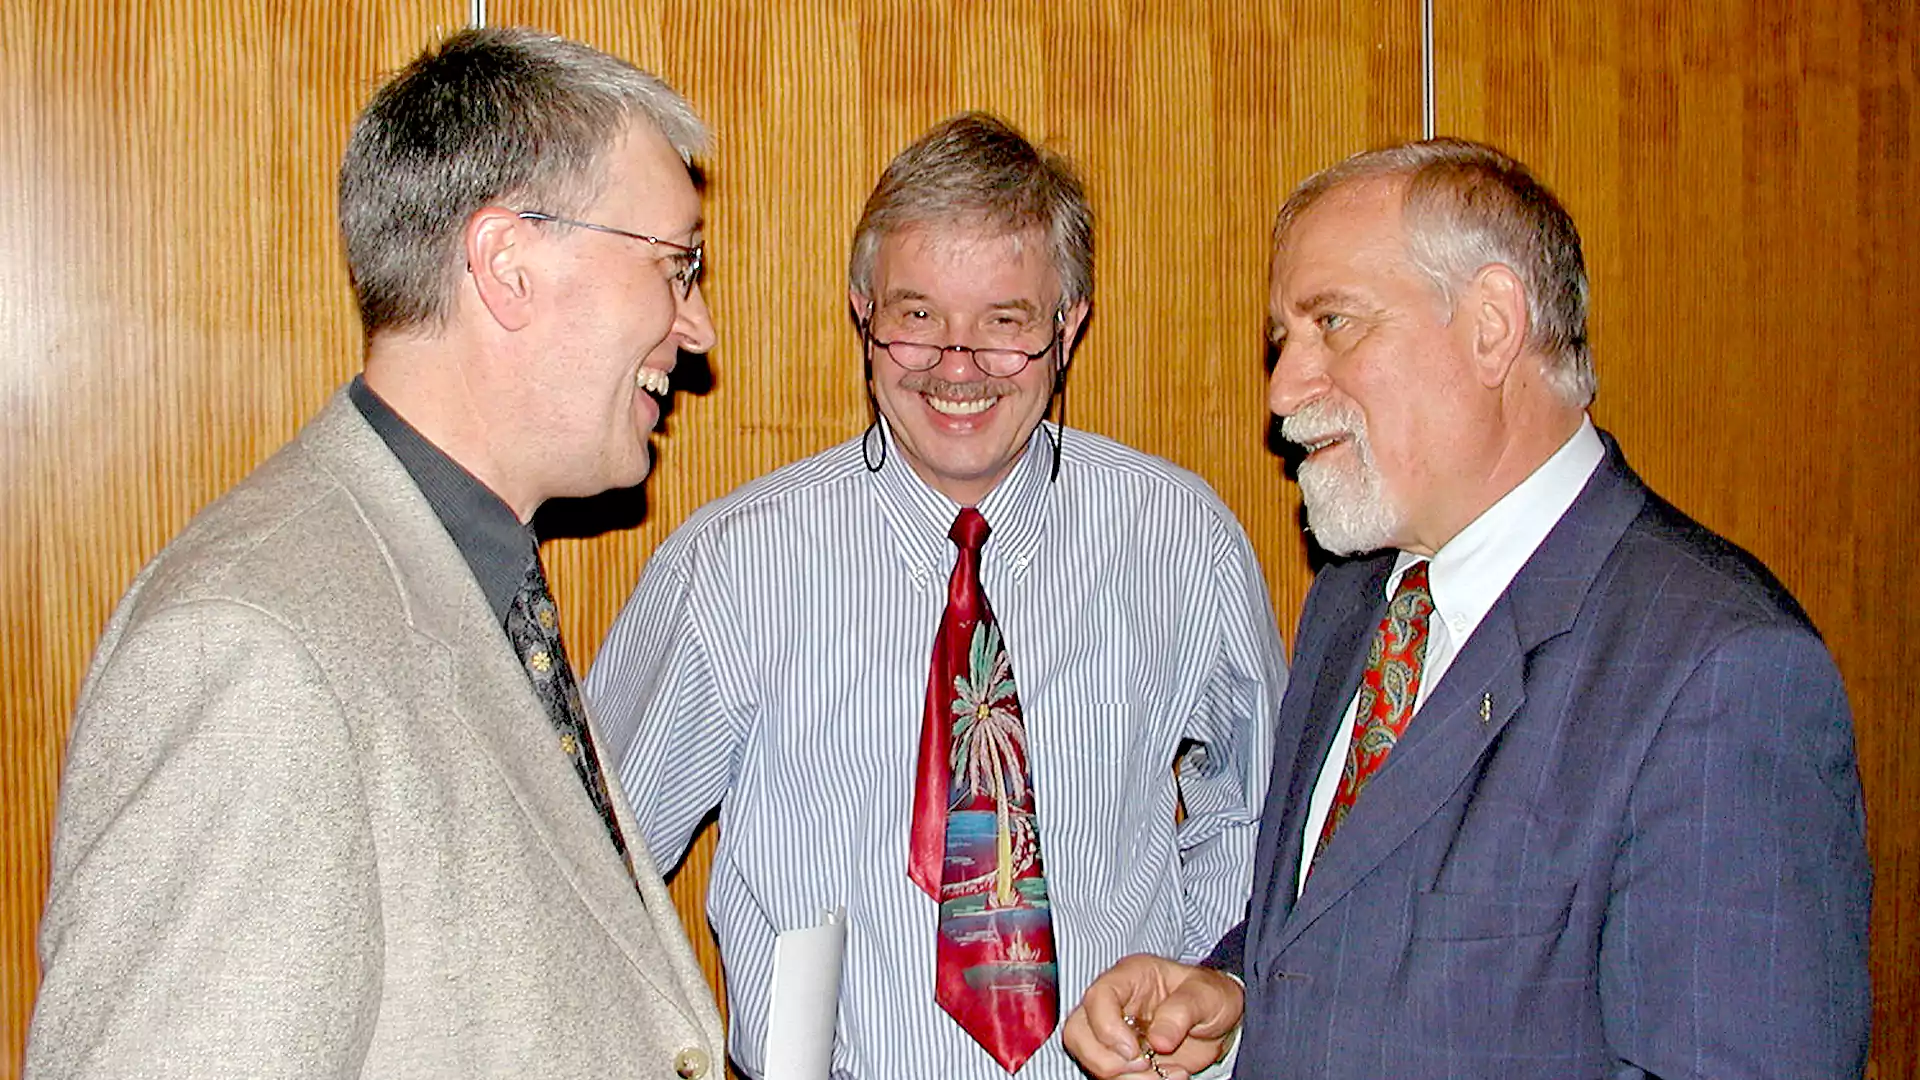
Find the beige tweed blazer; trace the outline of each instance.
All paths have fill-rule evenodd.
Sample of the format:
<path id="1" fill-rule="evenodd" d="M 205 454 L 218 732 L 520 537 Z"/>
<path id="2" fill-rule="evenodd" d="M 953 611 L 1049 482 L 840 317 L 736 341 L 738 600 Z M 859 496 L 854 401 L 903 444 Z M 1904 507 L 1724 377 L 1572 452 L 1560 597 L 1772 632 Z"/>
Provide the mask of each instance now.
<path id="1" fill-rule="evenodd" d="M 139 576 L 102 637 L 78 705 L 62 783 L 41 949 L 44 977 L 29 1034 L 27 1077 L 379 1078 L 581 1078 L 719 1076 L 721 1022 L 656 870 L 643 850 L 634 852 L 637 893 L 464 560 L 403 468 L 342 392 L 290 444 L 196 518 Z M 610 770 L 618 814 L 631 844 L 642 836 Z"/>

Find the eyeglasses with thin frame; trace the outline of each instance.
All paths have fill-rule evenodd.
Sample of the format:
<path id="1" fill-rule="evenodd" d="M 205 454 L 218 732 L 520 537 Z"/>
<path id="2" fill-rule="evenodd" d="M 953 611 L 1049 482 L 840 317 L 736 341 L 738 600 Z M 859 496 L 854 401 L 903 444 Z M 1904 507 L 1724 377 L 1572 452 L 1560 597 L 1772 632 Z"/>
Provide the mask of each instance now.
<path id="1" fill-rule="evenodd" d="M 637 233 L 609 226 L 560 217 L 541 212 L 524 210 L 516 212 L 518 218 L 586 229 L 644 242 L 654 247 L 667 249 L 669 259 L 674 267 L 670 277 L 682 298 L 689 298 L 695 286 L 699 283 L 704 263 L 704 244 L 688 246 L 654 236 Z"/>
<path id="2" fill-rule="evenodd" d="M 867 345 L 884 350 L 899 367 L 912 372 L 931 370 L 950 352 L 970 355 L 976 367 L 985 375 L 996 378 L 1011 378 L 1019 374 L 1031 363 L 1041 359 L 1060 346 L 1064 327 L 1064 314 L 1056 309 L 1054 316 L 1054 335 L 1047 345 L 1035 352 L 1003 347 L 979 348 L 956 344 L 941 345 L 908 341 L 881 341 L 872 333 L 873 307 L 869 305 L 866 319 L 862 321 L 861 330 Z"/>

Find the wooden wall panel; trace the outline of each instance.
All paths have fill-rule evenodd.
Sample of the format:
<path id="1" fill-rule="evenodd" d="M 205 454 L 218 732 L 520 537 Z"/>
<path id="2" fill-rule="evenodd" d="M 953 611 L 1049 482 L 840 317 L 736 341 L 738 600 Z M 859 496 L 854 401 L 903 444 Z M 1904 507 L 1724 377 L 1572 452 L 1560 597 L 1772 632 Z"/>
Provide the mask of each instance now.
<path id="1" fill-rule="evenodd" d="M 1293 492 L 1262 445 L 1266 231 L 1276 204 L 1294 180 L 1347 152 L 1418 128 L 1418 5 L 1411 0 L 1123 1 L 1040 6 L 997 0 L 491 0 L 491 21 L 538 24 L 591 41 L 664 74 L 692 98 L 720 136 L 709 174 L 710 295 L 720 336 L 708 393 L 678 395 L 647 486 L 553 514 L 554 529 L 589 534 L 613 521 L 637 527 L 557 541 L 548 555 L 575 655 L 588 660 L 652 547 L 696 507 L 755 475 L 856 432 L 867 420 L 843 289 L 846 246 L 861 201 L 885 160 L 927 125 L 961 107 L 993 108 L 1084 164 L 1100 221 L 1097 311 L 1075 365 L 1070 420 L 1180 461 L 1213 481 L 1255 538 L 1288 637 L 1308 579 Z M 1440 0 L 1441 127 L 1507 144 L 1566 195 L 1590 243 L 1603 385 L 1599 415 L 1663 492 L 1773 563 L 1832 639 L 1856 703 L 1878 869 L 1876 1076 L 1920 1076 L 1912 1014 L 1920 999 L 1920 870 L 1915 764 L 1896 750 L 1895 723 L 1920 703 L 1901 672 L 1915 663 L 1916 575 L 1895 554 L 1920 529 L 1907 298 L 1914 294 L 1915 0 L 1784 0 L 1759 12 L 1740 0 Z M 8 484 L 0 556 L 10 660 L 0 741 L 0 1077 L 14 1072 L 37 977 L 32 953 L 59 756 L 75 691 L 101 624 L 133 573 L 191 514 L 284 440 L 357 365 L 357 331 L 333 230 L 332 175 L 349 121 L 376 78 L 468 14 L 466 0 L 120 0 L 0 4 L 0 148 L 0 461 Z M 709 837 L 673 884 L 698 941 Z"/>
<path id="2" fill-rule="evenodd" d="M 1441 129 L 1506 145 L 1560 191 L 1582 227 L 1594 280 L 1594 338 L 1602 387 L 1596 412 L 1650 483 L 1678 505 L 1756 553 L 1793 589 L 1829 640 L 1845 677 L 1855 712 L 1876 879 L 1874 966 L 1877 1002 L 1872 1077 L 1920 1077 L 1920 817 L 1920 762 L 1900 735 L 1920 704 L 1908 673 L 1920 664 L 1920 576 L 1909 553 L 1920 528 L 1920 416 L 1911 387 L 1920 376 L 1920 347 L 1911 330 L 1920 229 L 1914 98 L 1920 12 L 1913 0 L 1807 0 L 1597 4 L 1567 0 L 1441 0 L 1438 39 Z"/>

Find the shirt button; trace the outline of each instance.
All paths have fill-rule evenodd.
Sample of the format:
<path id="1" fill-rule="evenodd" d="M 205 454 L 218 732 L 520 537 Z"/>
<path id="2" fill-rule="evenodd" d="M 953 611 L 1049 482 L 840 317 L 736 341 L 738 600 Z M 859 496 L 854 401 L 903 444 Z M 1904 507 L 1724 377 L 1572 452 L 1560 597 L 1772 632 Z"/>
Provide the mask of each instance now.
<path id="1" fill-rule="evenodd" d="M 674 1066 L 676 1074 L 684 1080 L 696 1080 L 706 1075 L 709 1067 L 709 1056 L 700 1049 L 690 1047 L 680 1051 L 675 1057 Z"/>

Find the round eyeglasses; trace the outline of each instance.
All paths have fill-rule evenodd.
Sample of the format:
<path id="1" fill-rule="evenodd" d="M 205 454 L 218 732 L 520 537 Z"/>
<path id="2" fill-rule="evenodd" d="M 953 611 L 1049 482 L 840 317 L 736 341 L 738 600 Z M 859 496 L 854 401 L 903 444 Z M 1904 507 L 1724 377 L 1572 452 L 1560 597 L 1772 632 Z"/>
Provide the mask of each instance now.
<path id="1" fill-rule="evenodd" d="M 903 340 L 883 341 L 872 334 L 872 312 L 869 308 L 868 318 L 862 322 L 861 331 L 867 346 L 883 349 L 896 365 L 907 371 L 916 372 L 930 370 L 938 365 L 948 352 L 970 355 L 976 367 L 985 375 L 996 378 L 1010 378 L 1019 374 L 1031 363 L 1041 359 L 1060 346 L 1064 323 L 1063 313 L 1056 311 L 1054 315 L 1054 335 L 1047 345 L 1033 352 L 1007 347 L 974 347 L 956 344 L 936 344 Z"/>
<path id="2" fill-rule="evenodd" d="M 560 217 L 536 211 L 516 211 L 518 218 L 591 230 L 647 243 L 658 249 L 665 249 L 665 257 L 672 267 L 670 279 L 683 299 L 689 298 L 700 279 L 704 263 L 704 244 L 688 246 L 654 236 L 641 234 L 609 226 Z"/>

